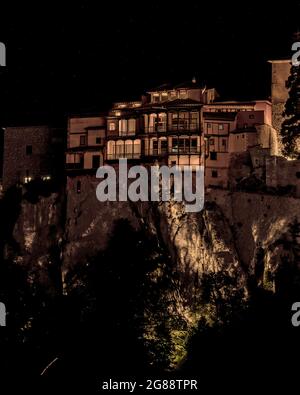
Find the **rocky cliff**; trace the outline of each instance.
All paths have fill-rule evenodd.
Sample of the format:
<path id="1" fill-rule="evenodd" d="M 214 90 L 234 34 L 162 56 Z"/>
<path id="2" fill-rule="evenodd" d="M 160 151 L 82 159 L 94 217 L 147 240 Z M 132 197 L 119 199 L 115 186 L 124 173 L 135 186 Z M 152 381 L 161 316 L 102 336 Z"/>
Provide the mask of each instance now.
<path id="1" fill-rule="evenodd" d="M 35 295 L 45 295 L 46 304 L 54 298 L 76 298 L 81 310 L 81 321 L 86 319 L 90 311 L 96 312 L 97 297 L 108 298 L 107 304 L 113 306 L 114 291 L 122 299 L 127 282 L 134 291 L 130 298 L 134 305 L 141 296 L 148 301 L 139 312 L 134 311 L 131 320 L 139 316 L 137 326 L 142 326 L 141 334 L 153 355 L 150 359 L 152 364 L 162 352 L 156 340 L 162 335 L 156 321 L 163 320 L 168 330 L 168 336 L 164 334 L 166 344 L 172 344 L 164 366 L 174 367 L 184 361 L 188 340 L 201 320 L 207 325 L 221 324 L 233 304 L 240 306 L 246 305 L 253 289 L 260 288 L 275 294 L 289 287 L 298 277 L 300 234 L 300 199 L 255 193 L 213 190 L 208 193 L 204 210 L 199 213 L 185 213 L 183 205 L 174 202 L 164 203 L 98 202 L 95 195 L 95 180 L 86 176 L 68 179 L 67 195 L 54 193 L 31 200 L 25 195 L 11 206 L 5 200 L 2 209 L 16 213 L 11 225 L 10 237 L 6 235 L 3 246 L 6 260 L 11 265 L 20 266 L 25 274 L 27 284 Z M 35 314 L 29 309 L 22 321 L 23 332 L 30 333 L 31 323 Z M 291 277 L 280 276 L 285 267 L 290 267 Z M 109 291 L 116 284 L 121 284 L 122 294 L 117 290 Z M 76 187 L 77 180 L 81 180 L 81 193 L 77 193 Z M 108 290 L 110 296 L 102 294 L 98 287 Z"/>

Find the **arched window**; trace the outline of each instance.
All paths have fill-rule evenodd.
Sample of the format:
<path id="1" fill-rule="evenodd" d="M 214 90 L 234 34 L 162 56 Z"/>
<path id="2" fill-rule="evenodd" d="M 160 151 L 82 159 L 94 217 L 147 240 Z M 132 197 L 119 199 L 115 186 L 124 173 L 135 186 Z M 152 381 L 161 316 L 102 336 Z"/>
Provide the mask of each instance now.
<path id="1" fill-rule="evenodd" d="M 141 140 L 139 139 L 135 139 L 133 143 L 133 152 L 134 158 L 139 158 L 141 154 Z"/>
<path id="2" fill-rule="evenodd" d="M 120 158 L 124 157 L 124 144 L 123 140 L 118 140 L 116 143 L 116 157 L 117 159 Z"/>
<path id="3" fill-rule="evenodd" d="M 108 141 L 107 148 L 107 158 L 109 159 L 113 159 L 115 155 L 116 150 L 115 149 L 115 142 L 113 141 Z"/>

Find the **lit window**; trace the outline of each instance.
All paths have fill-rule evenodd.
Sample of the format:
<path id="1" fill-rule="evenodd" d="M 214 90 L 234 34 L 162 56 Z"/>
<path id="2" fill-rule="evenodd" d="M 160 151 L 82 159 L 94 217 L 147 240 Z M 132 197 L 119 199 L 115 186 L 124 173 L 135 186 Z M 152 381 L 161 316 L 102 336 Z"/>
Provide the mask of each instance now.
<path id="1" fill-rule="evenodd" d="M 126 133 L 127 131 L 127 119 L 123 119 L 119 120 L 119 131 L 122 135 L 122 133 Z"/>
<path id="2" fill-rule="evenodd" d="M 24 182 L 25 184 L 30 182 L 31 180 L 32 182 L 32 177 L 26 176 L 28 177 L 24 177 Z"/>
<path id="3" fill-rule="evenodd" d="M 177 94 L 176 91 L 171 91 L 170 94 L 170 100 L 173 100 L 177 98 Z"/>
<path id="4" fill-rule="evenodd" d="M 207 128 L 211 128 L 211 123 L 207 123 Z"/>
<path id="5" fill-rule="evenodd" d="M 158 101 L 159 103 L 160 96 L 159 98 L 159 94 L 153 94 L 153 102 L 157 103 Z"/>
<path id="6" fill-rule="evenodd" d="M 114 122 L 110 122 L 112 123 L 109 123 L 109 130 L 111 131 L 115 131 L 116 127 L 115 123 Z"/>
<path id="7" fill-rule="evenodd" d="M 128 124 L 128 132 L 133 133 L 135 132 L 136 128 L 136 120 L 134 119 L 129 119 Z"/>
<path id="8" fill-rule="evenodd" d="M 224 130 L 224 125 L 223 124 L 219 124 L 218 129 L 220 130 Z"/>
<path id="9" fill-rule="evenodd" d="M 167 101 L 168 99 L 168 94 L 169 93 L 166 92 L 162 93 L 161 98 L 162 101 Z"/>
<path id="10" fill-rule="evenodd" d="M 179 93 L 179 97 L 181 98 L 185 98 L 186 97 L 187 91 L 185 90 L 180 90 Z"/>

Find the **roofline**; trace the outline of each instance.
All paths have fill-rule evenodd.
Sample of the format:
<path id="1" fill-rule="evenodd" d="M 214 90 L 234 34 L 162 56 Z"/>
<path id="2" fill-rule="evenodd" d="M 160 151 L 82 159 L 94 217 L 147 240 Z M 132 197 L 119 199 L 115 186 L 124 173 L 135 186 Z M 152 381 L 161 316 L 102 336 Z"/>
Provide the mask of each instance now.
<path id="1" fill-rule="evenodd" d="M 92 118 L 99 117 L 106 117 L 108 112 L 102 112 L 104 111 L 100 112 L 88 112 L 86 113 L 82 112 L 66 114 L 68 119 L 73 118 L 89 118 L 94 117 Z"/>
<path id="2" fill-rule="evenodd" d="M 291 63 L 291 60 L 289 59 L 280 59 L 282 60 L 278 59 L 273 59 L 275 60 L 269 60 L 266 62 L 271 63 Z"/>
<path id="3" fill-rule="evenodd" d="M 267 103 L 271 105 L 272 105 L 271 101 L 266 99 L 262 99 L 264 100 L 259 100 L 241 101 L 230 101 L 214 102 L 207 104 L 203 105 L 205 106 L 222 105 L 222 104 L 227 105 L 233 104 L 236 105 L 240 104 L 241 105 L 249 104 L 262 103 Z"/>

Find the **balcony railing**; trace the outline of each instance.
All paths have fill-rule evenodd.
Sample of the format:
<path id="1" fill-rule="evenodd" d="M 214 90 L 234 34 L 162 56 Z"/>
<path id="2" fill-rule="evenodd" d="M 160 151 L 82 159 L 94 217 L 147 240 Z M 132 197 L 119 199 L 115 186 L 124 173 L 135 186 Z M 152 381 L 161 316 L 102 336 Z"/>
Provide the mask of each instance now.
<path id="1" fill-rule="evenodd" d="M 170 151 L 171 153 L 186 154 L 196 154 L 201 153 L 201 147 L 199 146 L 195 147 L 172 147 Z"/>
<path id="2" fill-rule="evenodd" d="M 125 131 L 119 131 L 115 130 L 117 131 L 109 131 L 108 130 L 107 135 L 108 140 L 109 138 L 126 137 L 132 137 L 139 133 L 135 132 L 137 131 L 132 132 L 134 131 L 123 132 Z"/>
<path id="3" fill-rule="evenodd" d="M 199 124 L 197 123 L 190 123 L 186 122 L 188 123 L 183 123 L 169 124 L 149 126 L 144 128 L 144 133 L 165 133 L 170 132 L 168 133 L 179 132 L 196 132 L 200 131 Z"/>
<path id="4" fill-rule="evenodd" d="M 112 138 L 113 139 L 120 137 L 129 137 L 136 136 L 140 134 L 163 133 L 185 133 L 183 132 L 191 133 L 189 132 L 196 133 L 200 133 L 200 128 L 198 123 L 190 123 L 186 122 L 186 123 L 167 124 L 157 125 L 145 127 L 141 127 L 135 131 L 121 131 L 123 132 L 117 130 L 113 131 L 107 131 L 107 137 L 108 139 Z"/>
<path id="5" fill-rule="evenodd" d="M 146 156 L 162 156 L 167 155 L 168 151 L 167 149 L 145 149 L 143 153 Z"/>
<path id="6" fill-rule="evenodd" d="M 140 153 L 115 153 L 113 154 L 107 154 L 107 160 L 111 160 L 126 159 L 138 159 L 142 156 L 141 155 Z"/>
<path id="7" fill-rule="evenodd" d="M 176 154 L 201 154 L 201 148 L 202 147 L 199 146 L 195 147 L 171 147 L 168 149 L 146 149 L 143 151 L 143 155 L 148 156 L 160 156 Z"/>

